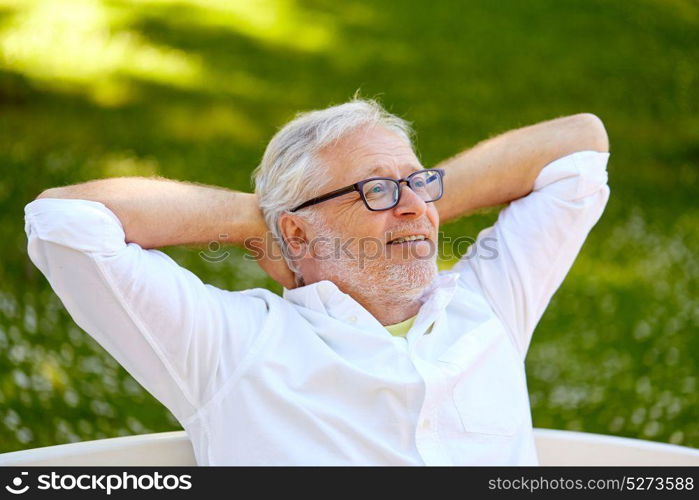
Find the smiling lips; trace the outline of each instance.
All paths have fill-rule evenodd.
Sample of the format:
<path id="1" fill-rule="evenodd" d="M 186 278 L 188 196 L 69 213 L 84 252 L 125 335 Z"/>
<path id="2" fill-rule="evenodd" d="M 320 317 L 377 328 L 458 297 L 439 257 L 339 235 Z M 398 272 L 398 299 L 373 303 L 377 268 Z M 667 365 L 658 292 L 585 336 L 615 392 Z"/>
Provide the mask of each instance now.
<path id="1" fill-rule="evenodd" d="M 388 244 L 399 244 L 407 242 L 416 241 L 423 241 L 427 239 L 424 235 L 410 235 L 408 236 L 404 236 L 396 238 L 388 242 Z"/>

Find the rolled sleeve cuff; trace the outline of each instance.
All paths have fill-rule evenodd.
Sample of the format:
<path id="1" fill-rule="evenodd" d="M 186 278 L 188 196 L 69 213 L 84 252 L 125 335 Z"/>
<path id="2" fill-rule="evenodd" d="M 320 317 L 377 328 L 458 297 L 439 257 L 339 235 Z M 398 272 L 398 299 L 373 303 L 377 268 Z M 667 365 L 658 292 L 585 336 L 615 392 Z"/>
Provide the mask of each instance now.
<path id="1" fill-rule="evenodd" d="M 534 182 L 533 191 L 542 191 L 561 199 L 573 201 L 590 196 L 606 185 L 608 181 L 607 164 L 610 156 L 610 152 L 580 151 L 566 156 L 552 162 L 543 168 Z"/>
<path id="2" fill-rule="evenodd" d="M 37 238 L 88 253 L 114 253 L 125 247 L 125 234 L 122 224 L 115 214 L 100 202 L 76 199 L 41 198 L 33 201 L 25 206 L 25 231 L 28 237 L 33 236 Z"/>

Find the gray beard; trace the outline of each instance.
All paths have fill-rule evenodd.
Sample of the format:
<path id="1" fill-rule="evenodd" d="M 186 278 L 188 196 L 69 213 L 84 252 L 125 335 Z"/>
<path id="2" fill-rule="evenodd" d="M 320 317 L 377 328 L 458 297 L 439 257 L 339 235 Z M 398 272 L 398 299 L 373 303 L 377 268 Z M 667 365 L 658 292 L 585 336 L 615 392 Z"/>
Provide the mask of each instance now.
<path id="1" fill-rule="evenodd" d="M 354 297 L 360 297 L 367 301 L 389 304 L 410 303 L 418 300 L 429 284 L 433 281 L 437 274 L 436 254 L 428 259 L 424 258 L 412 258 L 403 262 L 393 262 L 383 257 L 361 260 L 347 255 L 342 251 L 336 257 L 319 260 L 320 275 L 333 282 L 341 289 Z M 315 226 L 319 237 L 327 238 L 328 242 L 317 244 L 315 248 L 319 255 L 332 255 L 334 238 L 341 238 L 341 235 L 334 232 L 323 222 Z"/>

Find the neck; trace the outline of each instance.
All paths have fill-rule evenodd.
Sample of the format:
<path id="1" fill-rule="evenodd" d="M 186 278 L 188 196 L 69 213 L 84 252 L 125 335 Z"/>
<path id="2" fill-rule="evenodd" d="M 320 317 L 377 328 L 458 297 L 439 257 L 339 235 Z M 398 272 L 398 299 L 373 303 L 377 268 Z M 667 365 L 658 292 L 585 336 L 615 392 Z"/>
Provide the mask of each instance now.
<path id="1" fill-rule="evenodd" d="M 384 326 L 399 323 L 408 319 L 416 315 L 422 304 L 419 298 L 422 293 L 382 294 L 367 294 L 360 290 L 347 290 L 341 286 L 337 286 L 344 292 L 348 294 L 368 311 Z"/>

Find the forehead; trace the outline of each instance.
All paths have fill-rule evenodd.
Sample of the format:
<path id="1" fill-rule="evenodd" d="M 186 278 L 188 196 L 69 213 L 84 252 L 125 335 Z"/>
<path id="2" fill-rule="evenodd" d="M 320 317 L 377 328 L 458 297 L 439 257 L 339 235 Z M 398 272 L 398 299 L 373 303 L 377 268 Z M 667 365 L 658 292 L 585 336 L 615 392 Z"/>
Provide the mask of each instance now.
<path id="1" fill-rule="evenodd" d="M 391 177 L 407 175 L 413 171 L 422 169 L 421 163 L 414 153 L 410 145 L 399 135 L 380 126 L 368 128 L 362 128 L 347 135 L 336 143 L 326 148 L 321 152 L 321 156 L 329 170 L 328 174 L 333 178 L 332 185 L 350 184 L 364 178 L 375 176 L 386 176 Z"/>

